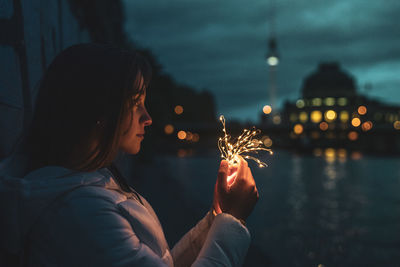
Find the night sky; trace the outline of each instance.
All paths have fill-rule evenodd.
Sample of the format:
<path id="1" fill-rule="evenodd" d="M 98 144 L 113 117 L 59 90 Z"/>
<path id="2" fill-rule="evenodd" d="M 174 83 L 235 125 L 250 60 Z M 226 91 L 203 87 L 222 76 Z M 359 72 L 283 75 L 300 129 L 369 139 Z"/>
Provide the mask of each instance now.
<path id="1" fill-rule="evenodd" d="M 165 72 L 169 73 L 180 83 L 189 85 L 199 90 L 206 89 L 212 92 L 216 98 L 218 114 L 224 114 L 228 119 L 233 118 L 244 120 L 258 121 L 260 112 L 265 104 L 270 104 L 268 90 L 268 67 L 265 61 L 267 50 L 267 42 L 271 29 L 270 24 L 271 2 L 266 0 L 151 0 L 139 1 L 125 0 L 126 12 L 126 30 L 131 39 L 143 47 L 150 48 L 164 67 Z M 277 92 L 278 102 L 282 104 L 286 100 L 294 100 L 300 97 L 300 90 L 303 78 L 315 70 L 320 61 L 338 61 L 344 70 L 352 74 L 356 80 L 359 92 L 388 102 L 400 104 L 400 0 L 373 1 L 359 0 L 276 0 L 275 29 L 278 45 L 278 51 L 281 58 L 277 75 Z M 372 89 L 366 89 L 366 84 L 372 84 Z"/>

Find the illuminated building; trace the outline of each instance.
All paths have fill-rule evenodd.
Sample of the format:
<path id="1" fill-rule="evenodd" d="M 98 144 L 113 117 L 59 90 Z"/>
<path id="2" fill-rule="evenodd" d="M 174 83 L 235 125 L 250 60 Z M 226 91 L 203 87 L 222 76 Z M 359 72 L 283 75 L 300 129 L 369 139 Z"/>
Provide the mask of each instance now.
<path id="1" fill-rule="evenodd" d="M 340 67 L 338 63 L 321 63 L 316 71 L 304 78 L 301 88 L 301 96 L 296 100 L 292 102 L 287 101 L 280 113 L 280 123 L 274 125 L 271 121 L 263 120 L 264 129 L 278 128 L 279 134 L 277 138 L 287 143 L 286 147 L 295 146 L 307 149 L 311 152 L 318 148 L 348 148 L 360 151 L 378 151 L 384 153 L 400 153 L 400 107 L 383 103 L 374 99 L 369 98 L 357 92 L 354 78 Z M 280 144 L 270 135 L 275 144 Z M 282 138 L 283 134 L 284 131 L 286 138 Z"/>

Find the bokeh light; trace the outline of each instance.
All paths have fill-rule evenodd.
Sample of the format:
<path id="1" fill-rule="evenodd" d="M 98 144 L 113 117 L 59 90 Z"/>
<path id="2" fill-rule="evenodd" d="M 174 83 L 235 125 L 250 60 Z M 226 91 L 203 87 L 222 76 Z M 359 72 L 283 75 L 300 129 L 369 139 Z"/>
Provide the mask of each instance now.
<path id="1" fill-rule="evenodd" d="M 177 134 L 177 136 L 180 140 L 184 140 L 185 139 L 187 135 L 186 132 L 181 130 L 181 132 L 180 130 Z"/>
<path id="2" fill-rule="evenodd" d="M 270 114 L 272 111 L 272 109 L 270 105 L 265 105 L 263 108 L 263 113 L 266 114 Z"/>
<path id="3" fill-rule="evenodd" d="M 324 116 L 326 121 L 331 122 L 335 120 L 337 116 L 336 112 L 332 110 L 329 110 L 325 112 Z"/>
<path id="4" fill-rule="evenodd" d="M 351 122 L 351 124 L 355 127 L 356 127 L 360 126 L 361 122 L 362 121 L 358 118 L 353 118 Z"/>
<path id="5" fill-rule="evenodd" d="M 328 123 L 324 122 L 321 122 L 319 126 L 319 128 L 323 131 L 329 130 L 328 129 L 329 126 Z"/>
<path id="6" fill-rule="evenodd" d="M 320 111 L 316 110 L 315 110 L 313 111 L 312 111 L 310 115 L 311 119 L 312 122 L 315 123 L 319 123 L 322 119 L 322 113 Z"/>
<path id="7" fill-rule="evenodd" d="M 372 129 L 373 125 L 374 124 L 370 121 L 367 121 L 363 123 L 361 127 L 363 131 L 368 131 Z"/>
<path id="8" fill-rule="evenodd" d="M 361 115 L 365 115 L 367 112 L 367 108 L 364 106 L 359 106 L 357 111 L 359 111 L 357 112 Z"/>
<path id="9" fill-rule="evenodd" d="M 181 115 L 182 114 L 184 109 L 183 108 L 181 105 L 177 105 L 176 107 L 175 105 L 174 111 L 177 115 Z"/>
<path id="10" fill-rule="evenodd" d="M 358 139 L 358 133 L 354 131 L 350 131 L 348 134 L 348 139 L 352 141 L 354 141 Z"/>
<path id="11" fill-rule="evenodd" d="M 395 121 L 393 124 L 393 126 L 396 130 L 400 130 L 400 121 Z"/>
<path id="12" fill-rule="evenodd" d="M 303 123 L 307 122 L 308 118 L 308 114 L 305 112 L 300 112 L 299 116 L 299 120 Z"/>
<path id="13" fill-rule="evenodd" d="M 302 108 L 306 105 L 305 104 L 304 100 L 300 99 L 296 101 L 296 105 L 298 108 Z"/>
<path id="14" fill-rule="evenodd" d="M 164 132 L 168 135 L 172 134 L 174 131 L 174 126 L 170 124 L 167 124 L 164 128 Z"/>
<path id="15" fill-rule="evenodd" d="M 298 135 L 302 133 L 304 129 L 302 125 L 300 124 L 296 124 L 293 129 L 294 133 Z"/>

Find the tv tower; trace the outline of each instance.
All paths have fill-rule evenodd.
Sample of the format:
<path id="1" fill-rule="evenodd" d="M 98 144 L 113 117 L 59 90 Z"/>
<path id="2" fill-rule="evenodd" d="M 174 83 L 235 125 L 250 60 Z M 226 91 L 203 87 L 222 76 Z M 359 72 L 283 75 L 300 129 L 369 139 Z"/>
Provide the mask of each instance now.
<path id="1" fill-rule="evenodd" d="M 276 73 L 277 67 L 279 63 L 279 56 L 277 50 L 277 43 L 275 30 L 275 26 L 276 4 L 275 0 L 270 0 L 269 24 L 270 28 L 269 30 L 268 49 L 266 56 L 266 60 L 269 67 L 269 72 L 268 89 L 270 101 L 271 108 L 269 108 L 270 112 L 272 107 L 272 113 L 276 113 L 277 109 L 276 99 L 277 85 Z M 265 110 L 267 106 L 264 106 L 264 113 L 268 114 Z"/>

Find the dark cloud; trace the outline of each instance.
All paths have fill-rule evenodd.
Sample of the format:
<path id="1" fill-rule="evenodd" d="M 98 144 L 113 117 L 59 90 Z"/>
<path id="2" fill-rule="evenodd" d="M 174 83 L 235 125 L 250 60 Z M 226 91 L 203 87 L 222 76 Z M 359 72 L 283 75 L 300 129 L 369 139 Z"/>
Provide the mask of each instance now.
<path id="1" fill-rule="evenodd" d="M 265 63 L 266 48 L 269 31 L 268 17 L 272 9 L 269 1 L 254 0 L 245 2 L 241 0 L 220 1 L 210 0 L 157 0 L 135 1 L 125 0 L 127 21 L 126 30 L 133 40 L 152 49 L 166 69 L 180 82 L 202 89 L 207 88 L 215 94 L 219 112 L 232 114 L 243 119 L 250 118 L 258 119 L 261 104 L 268 102 L 268 69 Z M 276 31 L 281 62 L 278 71 L 278 92 L 279 102 L 299 97 L 302 79 L 316 69 L 320 61 L 338 61 L 346 71 L 352 73 L 360 84 L 368 82 L 374 84 L 374 90 L 368 93 L 373 96 L 377 95 L 376 90 L 380 91 L 379 95 L 386 99 L 400 98 L 398 90 L 400 81 L 398 73 L 400 66 L 400 29 L 398 21 L 400 10 L 400 1 L 395 0 L 375 1 L 355 0 L 338 0 L 332 1 L 310 0 L 305 1 L 279 0 L 276 6 Z"/>

